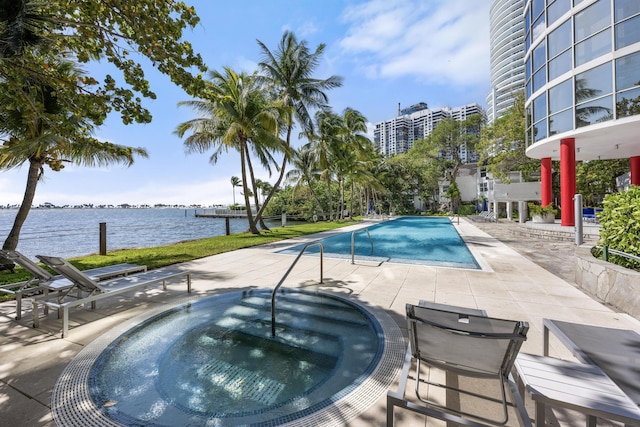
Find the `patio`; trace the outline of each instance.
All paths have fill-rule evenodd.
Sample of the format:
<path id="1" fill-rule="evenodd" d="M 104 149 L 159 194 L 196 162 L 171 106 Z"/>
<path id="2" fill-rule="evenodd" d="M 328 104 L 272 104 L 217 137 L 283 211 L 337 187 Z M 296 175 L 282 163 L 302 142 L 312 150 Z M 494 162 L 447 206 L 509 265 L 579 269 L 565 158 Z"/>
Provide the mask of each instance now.
<path id="1" fill-rule="evenodd" d="M 543 268 L 466 220 L 462 220 L 456 227 L 484 269 L 480 270 L 461 270 L 414 265 L 356 262 L 355 266 L 346 260 L 324 258 L 324 285 L 318 287 L 319 267 L 317 257 L 303 257 L 285 282 L 284 287 L 305 286 L 339 294 L 356 300 L 362 304 L 381 307 L 389 313 L 404 331 L 406 324 L 404 317 L 406 303 L 418 304 L 419 300 L 424 300 L 486 310 L 489 316 L 529 321 L 530 330 L 521 352 L 543 355 L 543 318 L 640 331 L 640 322 L 627 314 L 617 313 L 583 293 L 566 280 Z M 116 297 L 102 301 L 97 310 L 80 309 L 72 313 L 69 338 L 59 339 L 60 322 L 52 315 L 41 321 L 39 329 L 33 329 L 31 315 L 27 314 L 19 321 L 15 321 L 15 302 L 0 303 L 0 419 L 8 425 L 55 426 L 50 409 L 50 398 L 55 382 L 66 365 L 82 348 L 112 327 L 160 305 L 173 306 L 185 298 L 184 286 L 180 283 L 170 284 L 166 293 L 159 289 L 150 289 L 141 297 L 134 299 Z M 252 288 L 273 288 L 293 261 L 293 257 L 274 253 L 276 249 L 313 239 L 308 237 L 218 255 L 186 263 L 182 266 L 192 272 L 193 295 L 199 297 Z M 385 425 L 386 417 L 386 394 L 382 394 L 371 408 L 347 423 L 351 426 Z M 395 423 L 405 426 L 444 425 L 439 422 L 399 410 Z M 584 418 L 557 411 L 553 416 L 564 425 L 584 425 Z M 551 340 L 550 355 L 573 361 L 572 354 L 557 341 Z M 573 255 L 565 250 L 555 262 L 559 268 Z M 498 229 L 504 224 L 494 223 L 481 226 L 486 230 Z"/>

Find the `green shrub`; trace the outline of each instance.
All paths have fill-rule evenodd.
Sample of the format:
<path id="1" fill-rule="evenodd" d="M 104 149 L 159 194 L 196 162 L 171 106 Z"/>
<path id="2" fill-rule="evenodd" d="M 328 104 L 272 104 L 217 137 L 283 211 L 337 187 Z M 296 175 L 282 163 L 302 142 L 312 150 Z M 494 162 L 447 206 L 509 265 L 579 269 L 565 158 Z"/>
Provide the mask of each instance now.
<path id="1" fill-rule="evenodd" d="M 534 215 L 538 215 L 545 216 L 549 214 L 557 215 L 558 211 L 551 205 L 553 204 L 548 204 L 548 205 L 543 207 L 543 206 L 533 203 L 529 202 L 531 203 L 528 203 L 529 212 L 532 216 Z"/>
<path id="2" fill-rule="evenodd" d="M 458 212 L 460 216 L 464 216 L 473 215 L 475 214 L 475 205 L 473 204 L 464 204 L 460 206 Z"/>
<path id="3" fill-rule="evenodd" d="M 598 214 L 598 218 L 601 225 L 599 245 L 603 246 L 607 246 L 612 249 L 637 256 L 640 256 L 640 186 L 631 186 L 630 190 L 619 193 L 611 194 L 605 196 L 603 202 L 603 211 Z M 625 267 L 635 269 L 640 269 L 640 262 L 617 256 L 612 255 L 610 261 Z"/>

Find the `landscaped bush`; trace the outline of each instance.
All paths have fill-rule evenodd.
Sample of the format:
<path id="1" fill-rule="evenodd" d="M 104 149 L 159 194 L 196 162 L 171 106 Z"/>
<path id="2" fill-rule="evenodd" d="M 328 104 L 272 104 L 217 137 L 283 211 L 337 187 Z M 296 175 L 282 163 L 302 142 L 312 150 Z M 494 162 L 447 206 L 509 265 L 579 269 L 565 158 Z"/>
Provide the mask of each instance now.
<path id="1" fill-rule="evenodd" d="M 473 215 L 475 214 L 475 205 L 473 204 L 464 204 L 460 206 L 459 207 L 458 213 L 462 216 Z"/>
<path id="2" fill-rule="evenodd" d="M 605 197 L 603 203 L 603 211 L 598 214 L 598 219 L 601 225 L 599 245 L 603 246 L 607 246 L 612 249 L 637 256 L 640 256 L 640 187 L 636 186 L 631 186 L 630 190 L 619 193 L 610 194 Z M 619 256 L 611 255 L 610 261 L 622 266 L 639 270 L 640 268 L 640 262 L 632 260 Z"/>

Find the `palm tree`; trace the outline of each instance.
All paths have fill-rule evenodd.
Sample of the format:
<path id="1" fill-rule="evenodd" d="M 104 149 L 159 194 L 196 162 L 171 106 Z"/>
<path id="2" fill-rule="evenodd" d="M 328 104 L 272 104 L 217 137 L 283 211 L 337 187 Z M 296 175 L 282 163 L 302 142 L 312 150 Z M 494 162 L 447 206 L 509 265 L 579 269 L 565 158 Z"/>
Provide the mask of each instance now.
<path id="1" fill-rule="evenodd" d="M 326 214 L 314 190 L 314 183 L 320 179 L 321 172 L 318 168 L 317 158 L 310 144 L 306 144 L 295 152 L 292 158 L 291 163 L 293 167 L 286 175 L 287 180 L 294 183 L 294 188 L 291 196 L 295 197 L 295 190 L 306 183 L 308 187 L 315 204 L 319 209 L 324 220 L 327 219 Z"/>
<path id="2" fill-rule="evenodd" d="M 369 153 L 372 146 L 371 141 L 367 138 L 365 134 L 367 130 L 366 119 L 359 111 L 351 108 L 347 108 L 343 111 L 342 118 L 342 125 L 343 155 L 341 156 L 343 169 L 342 175 L 344 179 L 351 178 L 351 202 L 348 216 L 352 217 L 353 207 L 353 200 L 355 189 L 355 183 L 358 175 L 366 175 L 368 171 Z M 342 205 L 341 212 L 344 212 L 344 180 L 341 187 L 342 197 Z"/>
<path id="3" fill-rule="evenodd" d="M 26 48 L 42 43 L 44 37 L 43 24 L 51 19 L 41 13 L 42 2 L 31 0 L 5 0 L 0 3 L 0 58 L 12 58 L 21 56 Z"/>
<path id="4" fill-rule="evenodd" d="M 92 137 L 95 124 L 101 122 L 100 116 L 94 116 L 88 107 L 83 118 L 69 110 L 67 102 L 56 95 L 57 88 L 34 81 L 22 82 L 22 90 L 18 91 L 6 89 L 20 87 L 7 76 L 0 81 L 0 104 L 6 107 L 0 111 L 0 135 L 7 136 L 0 148 L 0 169 L 16 168 L 28 162 L 29 166 L 26 187 L 22 202 L 17 212 L 12 228 L 3 245 L 3 249 L 14 250 L 17 246 L 21 229 L 32 206 L 38 182 L 43 178 L 45 165 L 55 171 L 60 171 L 66 163 L 89 166 L 102 166 L 119 163 L 129 166 L 134 163 L 134 155 L 148 157 L 145 149 L 129 147 L 100 141 Z M 69 81 L 82 77 L 72 62 L 61 60 L 53 64 L 58 68 L 60 75 L 66 76 Z M 79 95 L 75 102 L 82 103 L 88 96 Z"/>
<path id="5" fill-rule="evenodd" d="M 315 113 L 315 123 L 314 127 L 315 131 L 311 131 L 307 133 L 307 137 L 311 142 L 311 146 L 315 153 L 318 159 L 318 165 L 321 171 L 321 179 L 324 180 L 327 186 L 327 193 L 329 208 L 329 219 L 333 221 L 333 206 L 331 182 L 334 174 L 336 165 L 335 158 L 337 156 L 340 144 L 340 133 L 342 130 L 342 123 L 341 118 L 329 109 L 324 109 Z"/>
<path id="6" fill-rule="evenodd" d="M 242 180 L 236 176 L 232 176 L 230 181 L 232 186 L 233 192 L 233 205 L 237 204 L 236 203 L 235 194 L 235 188 L 241 186 L 242 184 Z"/>
<path id="7" fill-rule="evenodd" d="M 223 72 L 214 71 L 210 73 L 211 83 L 208 91 L 209 99 L 180 102 L 180 106 L 188 106 L 199 112 L 202 116 L 177 125 L 176 133 L 181 138 L 188 132 L 192 132 L 183 142 L 189 152 L 204 152 L 214 148 L 210 161 L 214 165 L 221 154 L 231 149 L 238 151 L 240 156 L 243 192 L 249 225 L 249 231 L 254 234 L 259 234 L 251 207 L 250 195 L 253 189 L 248 186 L 255 182 L 253 175 L 249 170 L 249 153 L 251 144 L 253 150 L 265 154 L 269 149 L 276 150 L 281 148 L 281 141 L 278 137 L 278 125 L 277 116 L 254 77 L 244 73 L 238 74 L 226 66 Z"/>
<path id="8" fill-rule="evenodd" d="M 342 86 L 342 77 L 332 76 L 324 80 L 313 78 L 315 72 L 325 48 L 325 44 L 320 44 L 312 53 L 308 47 L 306 41 L 298 41 L 293 32 L 285 31 L 275 52 L 271 52 L 261 41 L 257 41 L 262 51 L 264 58 L 259 64 L 264 82 L 277 99 L 283 111 L 281 119 L 285 128 L 286 135 L 285 139 L 287 147 L 291 147 L 291 137 L 294 123 L 298 124 L 303 132 L 311 132 L 313 127 L 310 109 L 325 108 L 329 99 L 324 91 Z M 285 154 L 280 167 L 280 174 L 271 191 L 264 202 L 263 209 L 267 204 L 279 187 L 286 172 L 286 166 L 290 156 Z"/>

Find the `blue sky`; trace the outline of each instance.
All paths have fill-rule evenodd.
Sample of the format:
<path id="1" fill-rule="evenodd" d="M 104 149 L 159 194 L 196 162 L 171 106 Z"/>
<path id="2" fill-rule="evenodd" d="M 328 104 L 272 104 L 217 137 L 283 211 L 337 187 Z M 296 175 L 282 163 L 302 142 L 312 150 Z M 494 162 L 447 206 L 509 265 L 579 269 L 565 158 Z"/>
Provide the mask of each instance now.
<path id="1" fill-rule="evenodd" d="M 326 43 L 325 55 L 315 77 L 322 78 L 335 74 L 344 77 L 343 87 L 328 92 L 333 111 L 340 112 L 347 107 L 358 109 L 372 124 L 395 117 L 399 102 L 403 107 L 423 101 L 433 108 L 477 103 L 484 106 L 489 87 L 489 0 L 242 0 L 234 2 L 203 0 L 191 0 L 201 20 L 198 27 L 184 35 L 203 57 L 210 69 L 219 70 L 225 66 L 250 72 L 256 69 L 261 56 L 256 39 L 274 51 L 285 30 L 293 31 L 300 40 L 306 40 L 313 50 L 320 43 Z M 191 98 L 152 68 L 147 66 L 148 77 L 157 96 L 157 100 L 144 100 L 153 117 L 152 124 L 122 126 L 118 115 L 113 115 L 95 134 L 101 139 L 120 144 L 146 148 L 151 156 L 147 159 L 138 159 L 132 167 L 87 168 L 68 165 L 61 172 L 45 171 L 45 178 L 38 186 L 34 204 L 49 202 L 59 205 L 87 203 L 174 204 L 223 204 L 233 202 L 231 176 L 240 176 L 239 157 L 233 153 L 226 154 L 214 165 L 209 164 L 209 154 L 185 154 L 182 142 L 173 132 L 178 124 L 196 116 L 190 109 L 177 107 L 178 102 Z M 0 172 L 0 205 L 21 203 L 28 169 L 25 165 L 20 169 Z M 260 178 L 274 183 L 277 178 L 275 168 L 273 177 L 260 171 Z M 104 65 L 91 65 L 87 70 L 104 69 Z"/>

